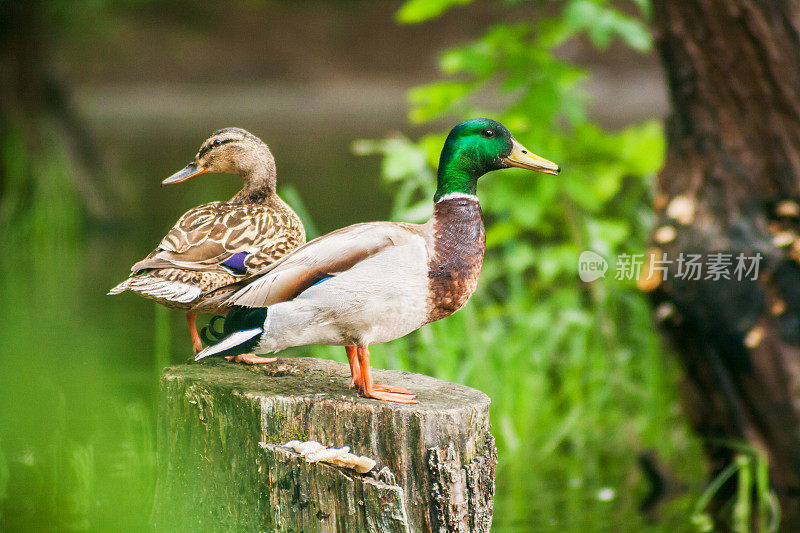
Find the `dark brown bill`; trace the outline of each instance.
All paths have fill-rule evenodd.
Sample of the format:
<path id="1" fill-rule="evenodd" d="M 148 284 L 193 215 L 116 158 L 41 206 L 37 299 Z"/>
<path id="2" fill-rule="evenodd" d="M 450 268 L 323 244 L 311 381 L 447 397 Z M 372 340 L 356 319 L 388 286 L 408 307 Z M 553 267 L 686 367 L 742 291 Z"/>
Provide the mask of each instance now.
<path id="1" fill-rule="evenodd" d="M 208 168 L 199 168 L 197 164 L 193 162 L 188 165 L 179 171 L 175 173 L 161 182 L 161 186 L 178 183 L 208 172 Z"/>

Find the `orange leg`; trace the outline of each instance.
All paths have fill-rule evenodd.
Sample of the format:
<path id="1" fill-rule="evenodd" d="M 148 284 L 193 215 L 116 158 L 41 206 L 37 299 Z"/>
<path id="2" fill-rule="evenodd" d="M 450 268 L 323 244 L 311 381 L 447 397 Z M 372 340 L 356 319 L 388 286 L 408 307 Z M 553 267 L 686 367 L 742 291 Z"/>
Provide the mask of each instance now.
<path id="1" fill-rule="evenodd" d="M 409 391 L 398 387 L 392 387 L 384 385 L 377 385 L 373 383 L 370 366 L 369 367 L 370 354 L 367 347 L 358 347 L 356 351 L 359 367 L 359 379 L 356 385 L 362 394 L 366 397 L 375 399 L 409 404 L 418 402 L 414 399 L 415 395 Z"/>
<path id="2" fill-rule="evenodd" d="M 357 357 L 357 352 L 358 348 L 355 346 L 345 346 L 351 372 L 351 380 L 348 388 L 360 387 L 361 380 L 359 363 Z M 373 384 L 373 390 L 414 395 L 405 388 L 378 384 Z"/>
<path id="3" fill-rule="evenodd" d="M 351 373 L 351 378 L 349 388 L 353 388 L 358 386 L 359 380 L 359 375 L 360 371 L 357 356 L 357 346 L 345 346 L 346 351 L 350 367 Z"/>
<path id="4" fill-rule="evenodd" d="M 200 352 L 203 348 L 202 342 L 200 337 L 197 331 L 196 324 L 196 320 L 197 314 L 194 312 L 186 312 L 186 317 L 190 335 L 192 343 L 193 350 L 195 355 Z"/>
<path id="5" fill-rule="evenodd" d="M 235 362 L 239 363 L 256 364 L 261 364 L 274 362 L 278 359 L 274 357 L 270 358 L 260 357 L 252 353 L 247 353 L 245 354 L 241 354 L 234 356 L 225 356 L 226 360 Z"/>

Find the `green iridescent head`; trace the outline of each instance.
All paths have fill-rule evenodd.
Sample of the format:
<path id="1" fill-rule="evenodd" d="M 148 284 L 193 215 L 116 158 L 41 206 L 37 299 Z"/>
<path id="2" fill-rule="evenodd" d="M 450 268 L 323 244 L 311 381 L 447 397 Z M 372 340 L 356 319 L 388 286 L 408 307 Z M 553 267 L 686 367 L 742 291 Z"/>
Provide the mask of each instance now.
<path id="1" fill-rule="evenodd" d="M 446 195 L 456 193 L 476 195 L 477 179 L 488 172 L 514 166 L 556 175 L 560 170 L 558 165 L 531 153 L 515 140 L 507 128 L 497 121 L 486 118 L 478 118 L 462 122 L 453 128 L 447 138 L 441 154 L 438 171 L 438 184 L 434 202 Z"/>

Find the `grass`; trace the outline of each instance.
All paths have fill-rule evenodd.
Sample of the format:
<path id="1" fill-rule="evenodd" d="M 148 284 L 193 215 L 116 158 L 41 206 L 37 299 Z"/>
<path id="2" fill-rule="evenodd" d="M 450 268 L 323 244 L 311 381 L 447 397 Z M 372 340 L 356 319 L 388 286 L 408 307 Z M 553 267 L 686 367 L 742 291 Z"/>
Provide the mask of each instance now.
<path id="1" fill-rule="evenodd" d="M 746 533 L 752 530 L 772 533 L 778 531 L 780 525 L 781 511 L 777 497 L 769 486 L 768 463 L 766 455 L 749 444 L 726 441 L 721 444 L 737 451 L 736 458 L 709 483 L 695 503 L 691 519 L 693 526 L 700 532 L 710 532 L 715 530 L 717 526 L 709 508 L 713 498 L 729 480 L 736 479 L 736 493 L 725 505 L 723 516 L 730 516 L 729 524 L 724 524 L 737 533 Z"/>

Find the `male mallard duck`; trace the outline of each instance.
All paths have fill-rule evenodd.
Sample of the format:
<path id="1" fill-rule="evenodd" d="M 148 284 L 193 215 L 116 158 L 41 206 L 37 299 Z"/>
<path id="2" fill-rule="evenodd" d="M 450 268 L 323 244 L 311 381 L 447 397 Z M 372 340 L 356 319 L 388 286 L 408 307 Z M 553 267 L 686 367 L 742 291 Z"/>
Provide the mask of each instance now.
<path id="1" fill-rule="evenodd" d="M 225 319 L 222 340 L 198 353 L 195 360 L 214 355 L 233 355 L 246 352 L 271 353 L 293 346 L 313 344 L 345 345 L 351 369 L 351 383 L 366 397 L 403 403 L 414 403 L 414 394 L 402 388 L 373 384 L 370 370 L 368 346 L 399 338 L 430 322 L 449 316 L 463 306 L 475 290 L 484 255 L 485 233 L 476 188 L 478 178 L 490 171 L 514 166 L 552 174 L 560 172 L 557 165 L 531 153 L 518 143 L 503 125 L 493 120 L 482 118 L 460 123 L 448 134 L 440 159 L 433 217 L 425 224 L 382 222 L 356 224 L 315 239 L 267 267 L 266 272 L 224 300 L 226 305 L 234 306 Z"/>
<path id="2" fill-rule="evenodd" d="M 203 144 L 192 162 L 184 168 L 162 181 L 162 185 L 178 183 L 208 172 L 239 174 L 244 181 L 244 187 L 229 201 L 203 204 L 186 212 L 150 254 L 131 268 L 131 276 L 107 293 L 116 294 L 131 290 L 171 308 L 185 309 L 194 352 L 199 353 L 203 348 L 196 326 L 196 312 L 225 312 L 226 306 L 208 302 L 208 295 L 215 291 L 218 296 L 225 293 L 225 287 L 248 278 L 305 242 L 305 232 L 299 217 L 276 194 L 276 165 L 269 148 L 257 137 L 240 128 L 226 128 L 213 133 Z M 270 360 L 247 356 L 240 360 L 247 362 L 266 362 Z"/>

